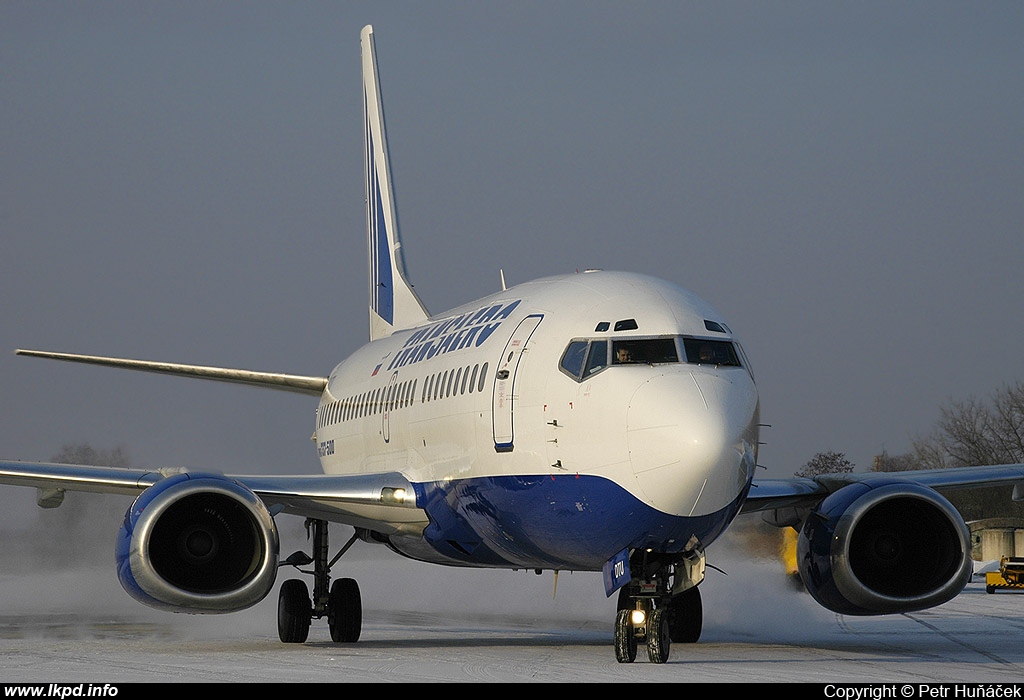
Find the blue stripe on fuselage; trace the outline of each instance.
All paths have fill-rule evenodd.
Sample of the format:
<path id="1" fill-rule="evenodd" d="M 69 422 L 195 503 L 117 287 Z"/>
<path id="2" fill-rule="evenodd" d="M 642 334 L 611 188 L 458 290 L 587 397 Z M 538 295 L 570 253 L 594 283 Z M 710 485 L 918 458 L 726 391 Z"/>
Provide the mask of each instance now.
<path id="1" fill-rule="evenodd" d="M 605 477 L 566 475 L 504 476 L 415 484 L 417 504 L 427 512 L 430 522 L 422 537 L 438 554 L 470 565 L 507 568 L 546 568 L 570 570 L 598 570 L 614 554 L 626 548 L 649 547 L 662 552 L 680 552 L 694 535 L 705 546 L 721 534 L 738 511 L 740 499 L 714 514 L 697 517 L 672 516 L 651 508 Z"/>

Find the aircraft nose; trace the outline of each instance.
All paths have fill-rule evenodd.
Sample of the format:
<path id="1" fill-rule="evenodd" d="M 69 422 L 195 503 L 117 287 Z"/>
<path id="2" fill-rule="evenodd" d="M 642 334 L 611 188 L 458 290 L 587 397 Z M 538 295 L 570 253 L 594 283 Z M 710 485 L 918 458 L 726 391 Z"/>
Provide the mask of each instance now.
<path id="1" fill-rule="evenodd" d="M 638 388 L 632 397 L 627 415 L 627 436 L 632 467 L 639 486 L 650 503 L 659 510 L 677 515 L 698 516 L 716 512 L 734 501 L 746 485 L 755 466 L 758 424 L 758 403 L 756 390 L 748 374 L 730 371 L 686 371 L 653 377 Z"/>

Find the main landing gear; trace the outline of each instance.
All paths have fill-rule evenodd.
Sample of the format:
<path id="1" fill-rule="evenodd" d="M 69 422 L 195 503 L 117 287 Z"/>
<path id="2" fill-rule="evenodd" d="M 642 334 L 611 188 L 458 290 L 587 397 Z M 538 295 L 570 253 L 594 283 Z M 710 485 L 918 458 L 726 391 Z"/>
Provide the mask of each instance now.
<path id="1" fill-rule="evenodd" d="M 332 640 L 336 642 L 356 642 L 360 636 L 362 612 L 361 598 L 358 586 L 354 579 L 346 578 L 335 580 L 328 593 L 330 581 L 330 568 L 359 538 L 358 530 L 333 559 L 329 561 L 327 521 L 306 519 L 307 533 L 312 527 L 313 557 L 301 551 L 293 554 L 281 564 L 298 567 L 312 563 L 315 567 L 312 573 L 314 580 L 312 601 L 306 583 L 299 579 L 289 579 L 282 584 L 279 595 L 278 608 L 278 628 L 280 640 L 285 643 L 302 643 L 306 641 L 312 619 L 327 616 Z"/>
<path id="2" fill-rule="evenodd" d="M 634 578 L 619 591 L 614 634 L 616 659 L 621 663 L 631 663 L 635 660 L 639 644 L 645 644 L 650 663 L 667 663 L 672 642 L 691 643 L 698 641 L 702 628 L 702 601 L 697 585 L 704 579 L 704 553 L 693 554 L 683 559 L 645 552 L 636 552 L 631 556 L 630 569 Z"/>

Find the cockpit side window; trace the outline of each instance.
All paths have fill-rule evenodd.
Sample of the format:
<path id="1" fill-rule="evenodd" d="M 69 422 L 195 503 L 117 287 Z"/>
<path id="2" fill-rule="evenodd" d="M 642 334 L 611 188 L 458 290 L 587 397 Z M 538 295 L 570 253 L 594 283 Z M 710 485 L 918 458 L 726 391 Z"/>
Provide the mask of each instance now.
<path id="1" fill-rule="evenodd" d="M 578 382 L 593 375 L 608 366 L 608 340 L 573 340 L 569 344 L 563 354 L 559 364 L 560 369 Z"/>
<path id="2" fill-rule="evenodd" d="M 604 340 L 599 341 L 593 341 L 590 345 L 590 350 L 588 355 L 586 368 L 584 377 L 592 375 L 608 365 L 608 342 Z"/>
<path id="3" fill-rule="evenodd" d="M 727 341 L 685 337 L 683 341 L 687 362 L 693 364 L 709 364 L 719 366 L 741 366 L 735 348 L 731 342 Z"/>
<path id="4" fill-rule="evenodd" d="M 563 354 L 560 364 L 560 368 L 569 375 L 578 380 L 581 376 L 588 346 L 588 341 L 571 341 Z"/>
<path id="5" fill-rule="evenodd" d="M 750 375 L 752 379 L 754 379 L 754 375 L 752 367 L 750 362 L 742 346 L 737 342 L 735 346 L 741 361 L 744 366 Z"/>

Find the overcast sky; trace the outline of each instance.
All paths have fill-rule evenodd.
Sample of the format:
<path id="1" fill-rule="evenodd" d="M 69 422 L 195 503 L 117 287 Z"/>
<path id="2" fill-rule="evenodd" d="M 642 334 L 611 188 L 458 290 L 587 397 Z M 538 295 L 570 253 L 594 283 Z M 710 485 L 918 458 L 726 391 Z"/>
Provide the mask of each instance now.
<path id="1" fill-rule="evenodd" d="M 315 398 L 13 356 L 22 347 L 323 375 L 367 339 L 359 32 L 369 22 L 375 32 L 407 267 L 423 301 L 435 313 L 498 290 L 502 268 L 509 283 L 585 268 L 625 269 L 665 278 L 707 298 L 738 333 L 755 367 L 766 429 L 760 461 L 769 476 L 788 476 L 820 450 L 842 451 L 863 470 L 879 452 L 903 453 L 934 424 L 950 399 L 983 398 L 1022 378 L 1024 283 L 1024 4 L 1017 2 L 595 2 L 65 3 L 4 1 L 0 12 L 0 458 L 49 459 L 66 443 L 86 442 L 104 450 L 123 445 L 139 466 L 187 466 L 237 472 L 315 472 L 319 467 L 312 444 Z"/>

